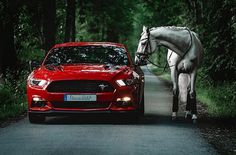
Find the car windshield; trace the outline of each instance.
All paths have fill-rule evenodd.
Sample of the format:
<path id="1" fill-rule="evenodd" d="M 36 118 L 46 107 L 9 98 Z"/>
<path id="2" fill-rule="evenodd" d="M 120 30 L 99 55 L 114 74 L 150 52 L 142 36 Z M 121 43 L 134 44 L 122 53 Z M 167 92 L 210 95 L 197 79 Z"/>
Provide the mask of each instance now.
<path id="1" fill-rule="evenodd" d="M 129 65 L 129 62 L 127 54 L 124 48 L 117 47 L 111 46 L 74 46 L 72 47 L 66 47 L 54 48 L 49 54 L 46 59 L 44 63 L 44 65 L 55 65 L 55 64 L 59 65 L 84 63 L 101 64 L 123 65 Z"/>

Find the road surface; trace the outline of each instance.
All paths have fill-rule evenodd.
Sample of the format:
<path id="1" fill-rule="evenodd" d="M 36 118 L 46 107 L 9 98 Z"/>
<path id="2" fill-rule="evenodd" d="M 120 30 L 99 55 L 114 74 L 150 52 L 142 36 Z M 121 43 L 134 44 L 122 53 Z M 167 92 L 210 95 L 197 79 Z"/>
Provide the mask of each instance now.
<path id="1" fill-rule="evenodd" d="M 197 127 L 187 122 L 181 117 L 180 121 L 174 122 L 170 120 L 172 96 L 169 89 L 165 86 L 163 82 L 146 70 L 144 69 L 146 82 L 145 89 L 145 117 L 137 122 L 128 122 L 124 119 L 120 120 L 107 118 L 107 116 L 103 117 L 79 118 L 66 117 L 48 118 L 45 124 L 30 124 L 27 118 L 12 124 L 4 128 L 0 128 L 0 155 L 64 155 L 148 155 L 213 155 L 217 153 L 212 146 L 203 139 Z"/>

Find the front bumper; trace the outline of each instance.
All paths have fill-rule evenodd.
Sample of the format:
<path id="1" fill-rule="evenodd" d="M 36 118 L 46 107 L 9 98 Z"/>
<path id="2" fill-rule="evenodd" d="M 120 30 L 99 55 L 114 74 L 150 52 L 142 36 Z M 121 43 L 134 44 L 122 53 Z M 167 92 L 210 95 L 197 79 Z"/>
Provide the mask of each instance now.
<path id="1" fill-rule="evenodd" d="M 83 107 L 70 107 L 72 103 L 71 103 L 64 101 L 64 95 L 67 94 L 84 94 L 82 93 L 50 93 L 46 91 L 48 90 L 42 89 L 36 89 L 32 87 L 28 86 L 27 88 L 28 108 L 29 113 L 35 113 L 49 115 L 60 115 L 60 114 L 64 115 L 71 114 L 92 113 L 126 113 L 136 113 L 138 109 L 139 105 L 138 97 L 137 96 L 138 92 L 137 87 L 133 86 L 129 86 L 120 88 L 115 90 L 114 92 L 104 93 L 96 93 L 97 99 L 96 103 L 97 102 L 101 103 L 101 105 L 108 102 L 107 106 L 103 107 L 102 106 L 89 108 Z M 124 97 L 126 96 L 130 97 L 131 100 L 126 103 L 125 102 L 123 106 L 123 102 L 117 100 L 120 98 Z M 36 97 L 43 100 L 36 103 L 35 105 L 34 97 Z M 63 103 L 63 107 L 60 107 L 54 105 L 56 104 L 60 104 Z M 84 104 L 93 104 L 88 102 Z M 79 103 L 73 102 L 77 105 Z M 68 107 L 66 107 L 66 104 L 68 104 Z"/>
<path id="2" fill-rule="evenodd" d="M 63 110 L 57 111 L 59 110 L 50 110 L 46 111 L 29 111 L 29 113 L 34 114 L 36 114 L 46 116 L 74 116 L 86 114 L 106 114 L 110 115 L 108 114 L 115 115 L 138 115 L 139 113 L 140 112 L 136 110 L 128 111 L 114 111 L 108 110 L 102 111 L 104 110 L 94 111 L 81 111 L 75 110 L 77 111 L 73 110 L 71 111 Z"/>

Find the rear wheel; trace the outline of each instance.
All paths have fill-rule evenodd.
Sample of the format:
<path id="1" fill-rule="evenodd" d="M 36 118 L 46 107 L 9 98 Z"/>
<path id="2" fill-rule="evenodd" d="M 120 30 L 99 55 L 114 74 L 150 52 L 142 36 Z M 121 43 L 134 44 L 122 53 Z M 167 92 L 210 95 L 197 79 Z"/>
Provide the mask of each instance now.
<path id="1" fill-rule="evenodd" d="M 30 123 L 43 123 L 45 120 L 45 116 L 44 116 L 37 114 L 28 113 L 28 115 Z"/>

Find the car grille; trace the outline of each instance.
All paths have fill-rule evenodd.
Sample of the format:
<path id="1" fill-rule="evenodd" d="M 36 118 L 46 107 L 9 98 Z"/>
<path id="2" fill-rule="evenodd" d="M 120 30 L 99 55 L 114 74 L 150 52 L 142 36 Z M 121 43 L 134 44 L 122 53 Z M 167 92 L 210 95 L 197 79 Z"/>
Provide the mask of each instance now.
<path id="1" fill-rule="evenodd" d="M 59 102 L 51 102 L 52 106 L 55 108 L 73 108 L 88 109 L 104 108 L 108 108 L 110 104 L 110 102 L 89 102 L 73 101 L 63 101 Z"/>
<path id="2" fill-rule="evenodd" d="M 61 81 L 55 81 L 51 82 L 47 88 L 47 91 L 50 92 L 73 92 L 90 93 L 107 92 L 113 92 L 114 90 L 113 86 L 108 83 L 107 81 L 91 80 L 63 80 Z"/>

